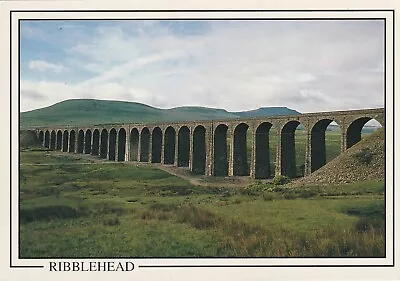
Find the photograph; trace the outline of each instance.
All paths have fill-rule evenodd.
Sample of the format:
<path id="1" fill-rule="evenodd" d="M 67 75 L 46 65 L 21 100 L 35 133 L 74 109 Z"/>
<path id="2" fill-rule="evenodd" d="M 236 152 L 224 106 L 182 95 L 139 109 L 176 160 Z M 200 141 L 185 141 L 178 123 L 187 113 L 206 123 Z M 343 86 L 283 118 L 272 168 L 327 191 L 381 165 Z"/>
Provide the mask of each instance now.
<path id="1" fill-rule="evenodd" d="M 380 19 L 295 20 L 252 19 L 106 20 L 20 20 L 20 115 L 19 258 L 64 258 L 133 257 L 138 258 L 241 257 L 385 257 L 385 190 L 384 21 Z"/>

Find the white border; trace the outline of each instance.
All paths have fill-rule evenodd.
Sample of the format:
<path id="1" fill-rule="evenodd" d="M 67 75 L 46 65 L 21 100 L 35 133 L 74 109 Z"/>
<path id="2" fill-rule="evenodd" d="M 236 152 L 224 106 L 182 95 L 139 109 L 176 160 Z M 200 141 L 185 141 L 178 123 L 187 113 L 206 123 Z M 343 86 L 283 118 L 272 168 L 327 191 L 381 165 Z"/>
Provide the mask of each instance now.
<path id="1" fill-rule="evenodd" d="M 393 107 L 392 71 L 394 62 L 391 58 L 392 48 L 392 20 L 387 18 L 386 23 L 387 37 L 386 52 L 387 56 L 386 67 L 387 83 L 386 90 L 388 94 L 386 100 L 387 179 L 386 183 L 387 189 L 386 197 L 387 207 L 387 258 L 381 259 L 258 259 L 132 259 L 136 267 L 135 271 L 127 273 L 83 273 L 86 280 L 89 276 L 97 278 L 106 276 L 114 278 L 132 278 L 151 277 L 155 274 L 159 277 L 189 277 L 194 280 L 214 279 L 216 274 L 223 274 L 233 280 L 245 277 L 252 279 L 263 277 L 285 279 L 292 278 L 299 279 L 299 275 L 293 275 L 293 272 L 300 273 L 305 273 L 308 280 L 318 280 L 322 278 L 347 279 L 359 278 L 363 276 L 371 280 L 383 280 L 390 276 L 394 277 L 396 268 L 388 267 L 365 267 L 361 268 L 343 267 L 325 267 L 321 268 L 309 267 L 302 267 L 226 268 L 138 268 L 138 265 L 266 265 L 270 266 L 279 265 L 327 265 L 344 264 L 348 265 L 391 264 L 393 251 L 391 224 L 391 220 L 393 213 L 393 162 L 391 157 L 393 153 Z M 17 55 L 18 51 L 18 19 L 27 18 L 77 19 L 82 17 L 90 18 L 150 18 L 256 18 L 271 17 L 271 12 L 228 12 L 220 13 L 216 12 L 148 13 L 131 13 L 127 12 L 115 13 L 92 12 L 88 13 L 74 12 L 62 13 L 58 12 L 36 13 L 26 12 L 22 13 L 14 12 L 12 27 L 13 37 L 12 108 L 12 140 L 13 148 L 12 152 L 13 162 L 12 169 L 13 173 L 12 202 L 13 222 L 17 221 L 16 215 L 18 210 L 18 170 L 19 166 L 18 159 L 18 67 Z M 12 226 L 13 236 L 13 265 L 44 265 L 45 269 L 9 269 L 9 257 L 2 257 L 2 263 L 13 278 L 25 276 L 33 279 L 46 275 L 67 280 L 71 278 L 71 273 L 48 273 L 48 260 L 18 260 L 17 239 L 18 227 L 14 222 Z M 72 5 L 78 9 L 93 9 L 82 1 L 49 3 L 37 2 L 22 2 L 8 3 L 6 10 L 2 9 L 0 14 L 2 27 L 9 28 L 9 10 L 28 9 L 64 9 L 71 9 Z M 300 17 L 305 18 L 326 17 L 324 18 L 390 17 L 392 13 L 384 12 L 325 12 L 321 13 L 273 12 L 272 17 L 287 18 Z M 9 129 L 9 102 L 3 104 L 3 114 L 8 113 L 3 126 Z M 1 199 L 9 199 L 9 183 L 3 187 Z M 160 4 L 156 9 L 181 9 L 187 7 L 177 7 L 171 6 L 162 8 Z M 102 9 L 110 9 L 109 3 L 102 3 Z M 9 78 L 3 82 L 4 75 L 1 80 L 2 84 L 9 85 Z M 3 50 L 3 57 L 9 56 L 9 50 Z M 8 152 L 9 142 L 1 145 Z M 5 90 L 4 94 L 9 100 L 9 91 Z M 2 30 L 2 35 L 7 34 L 9 39 L 9 32 Z M 224 7 L 212 7 L 212 9 L 228 9 Z M 7 214 L 9 207 L 9 201 L 2 204 L 8 207 Z M 251 8 L 253 7 L 237 7 L 236 9 Z M 3 241 L 9 241 L 9 237 L 4 237 Z M 152 5 L 140 8 L 150 9 Z M 5 70 L 9 69 L 9 65 L 5 64 Z M 252 8 L 261 10 L 260 6 Z M 10 249 L 9 245 L 3 249 Z M 130 7 L 137 10 L 139 7 Z"/>

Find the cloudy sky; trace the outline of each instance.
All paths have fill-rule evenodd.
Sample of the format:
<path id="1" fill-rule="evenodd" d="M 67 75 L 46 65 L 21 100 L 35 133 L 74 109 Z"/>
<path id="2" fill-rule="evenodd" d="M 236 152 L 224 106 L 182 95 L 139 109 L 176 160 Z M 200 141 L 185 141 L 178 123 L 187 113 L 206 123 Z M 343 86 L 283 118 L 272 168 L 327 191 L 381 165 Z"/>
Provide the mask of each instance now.
<path id="1" fill-rule="evenodd" d="M 166 108 L 189 105 L 223 108 L 233 112 L 271 106 L 286 106 L 302 112 L 307 112 L 382 107 L 384 103 L 383 85 L 383 35 L 384 27 L 382 21 L 277 21 L 268 20 L 246 21 L 241 20 L 189 21 L 160 21 L 140 20 L 114 21 L 108 20 L 86 21 L 69 20 L 65 21 L 22 21 L 20 42 L 21 92 L 21 112 L 48 106 L 67 99 L 80 98 L 89 98 L 141 102 L 155 107 Z"/>

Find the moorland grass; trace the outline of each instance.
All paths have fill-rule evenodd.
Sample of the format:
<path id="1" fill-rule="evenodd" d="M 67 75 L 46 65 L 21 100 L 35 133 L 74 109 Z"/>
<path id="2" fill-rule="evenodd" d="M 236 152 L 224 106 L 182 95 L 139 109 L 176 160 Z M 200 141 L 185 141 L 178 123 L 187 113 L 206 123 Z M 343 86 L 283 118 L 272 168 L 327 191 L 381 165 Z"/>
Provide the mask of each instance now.
<path id="1" fill-rule="evenodd" d="M 377 181 L 362 182 L 354 184 L 330 186 L 310 186 L 299 188 L 280 186 L 254 181 L 249 186 L 225 187 L 211 187 L 193 186 L 187 181 L 150 166 L 139 166 L 123 163 L 93 163 L 89 165 L 76 165 L 86 161 L 66 153 L 23 150 L 21 154 L 21 164 L 41 162 L 45 156 L 51 166 L 20 165 L 20 258 L 49 257 L 373 257 L 385 256 L 385 240 L 384 183 Z"/>

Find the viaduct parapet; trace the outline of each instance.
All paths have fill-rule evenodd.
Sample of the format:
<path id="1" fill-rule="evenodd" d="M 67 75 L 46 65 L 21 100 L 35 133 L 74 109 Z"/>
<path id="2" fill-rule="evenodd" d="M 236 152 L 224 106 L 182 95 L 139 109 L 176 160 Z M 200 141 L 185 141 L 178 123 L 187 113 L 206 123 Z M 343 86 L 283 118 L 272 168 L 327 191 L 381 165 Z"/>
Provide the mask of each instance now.
<path id="1" fill-rule="evenodd" d="M 295 131 L 301 125 L 306 133 L 304 175 L 309 174 L 326 164 L 326 153 L 325 134 L 329 124 L 333 121 L 337 123 L 340 129 L 341 139 L 341 153 L 361 140 L 361 131 L 363 127 L 369 120 L 374 119 L 385 127 L 385 108 L 311 113 L 283 116 L 272 116 L 243 119 L 211 120 L 159 123 L 121 124 L 102 124 L 90 126 L 35 127 L 27 128 L 35 130 L 44 147 L 65 152 L 89 154 L 113 161 L 134 161 L 165 164 L 188 168 L 195 173 L 210 176 L 249 176 L 260 179 L 270 178 L 273 174 L 291 177 L 296 177 L 296 162 Z M 276 131 L 276 150 L 274 171 L 271 171 L 270 134 L 272 130 Z"/>

